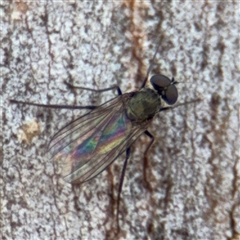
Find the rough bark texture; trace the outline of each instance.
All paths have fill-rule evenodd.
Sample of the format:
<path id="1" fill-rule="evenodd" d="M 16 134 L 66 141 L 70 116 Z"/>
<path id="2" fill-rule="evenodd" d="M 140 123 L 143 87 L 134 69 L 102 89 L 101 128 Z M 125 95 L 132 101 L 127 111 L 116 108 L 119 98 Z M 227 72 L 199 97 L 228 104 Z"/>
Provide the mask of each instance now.
<path id="1" fill-rule="evenodd" d="M 239 151 L 239 29 L 239 2 L 197 1 L 166 2 L 134 1 L 89 2 L 85 1 L 46 1 L 16 2 L 2 1 L 1 51 L 2 105 L 2 145 L 0 173 L 1 201 L 1 239 L 159 239 L 194 239 L 209 240 L 240 239 L 240 219 L 239 192 L 240 174 Z M 63 82 L 67 81 L 80 86 L 98 89 L 118 84 L 125 93 L 140 87 L 140 85 L 159 43 L 158 53 L 154 62 L 153 73 L 160 73 L 170 77 L 174 76 L 178 82 L 179 96 L 178 104 L 201 98 L 202 102 L 183 105 L 159 114 L 148 129 L 156 138 L 147 156 L 147 164 L 143 165 L 143 154 L 149 142 L 148 138 L 142 137 L 134 144 L 125 177 L 120 204 L 120 232 L 116 227 L 116 204 L 118 184 L 124 156 L 119 157 L 109 169 L 85 184 L 73 186 L 63 180 L 46 153 L 46 147 L 52 135 L 64 125 L 85 111 L 56 110 L 23 105 L 10 104 L 8 99 L 13 99 L 44 104 L 97 105 L 113 97 L 116 93 L 107 92 L 100 94 L 79 90 L 71 90 Z"/>

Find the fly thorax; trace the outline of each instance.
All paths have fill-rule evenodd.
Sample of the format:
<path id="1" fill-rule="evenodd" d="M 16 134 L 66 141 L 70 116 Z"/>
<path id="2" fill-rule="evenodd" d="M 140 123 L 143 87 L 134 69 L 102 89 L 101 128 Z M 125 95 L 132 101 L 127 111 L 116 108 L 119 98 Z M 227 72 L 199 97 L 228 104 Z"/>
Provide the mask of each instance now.
<path id="1" fill-rule="evenodd" d="M 127 115 L 130 120 L 138 122 L 142 122 L 149 119 L 153 118 L 155 114 L 159 111 L 161 104 L 160 98 L 158 94 L 154 90 L 147 88 L 145 88 L 140 91 L 135 93 L 133 97 L 129 100 L 127 107 Z"/>

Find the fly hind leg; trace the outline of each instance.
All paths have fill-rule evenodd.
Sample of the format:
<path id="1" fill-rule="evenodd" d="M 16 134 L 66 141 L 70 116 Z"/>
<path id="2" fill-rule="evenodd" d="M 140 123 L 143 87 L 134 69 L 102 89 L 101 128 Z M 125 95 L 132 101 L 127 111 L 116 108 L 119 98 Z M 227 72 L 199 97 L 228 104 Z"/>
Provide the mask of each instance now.
<path id="1" fill-rule="evenodd" d="M 82 106 L 62 105 L 48 104 L 40 104 L 28 102 L 15 100 L 13 99 L 9 99 L 10 104 L 11 103 L 18 104 L 24 104 L 34 106 L 49 108 L 62 109 L 87 109 L 92 110 L 97 108 L 99 107 L 94 105 Z M 122 92 L 118 85 L 113 85 L 113 86 L 108 88 L 96 90 L 96 89 L 87 88 L 75 86 L 71 85 L 70 83 L 64 82 L 68 87 L 72 88 L 76 88 L 90 91 L 97 92 L 101 92 L 108 91 L 112 90 L 117 89 L 118 95 L 122 95 Z"/>
<path id="2" fill-rule="evenodd" d="M 145 151 L 144 152 L 144 156 L 143 154 L 144 159 L 143 168 L 143 177 L 144 183 L 146 188 L 152 190 L 152 189 L 151 185 L 147 179 L 148 162 L 147 155 L 147 154 L 150 148 L 154 141 L 154 137 L 147 129 L 144 133 L 150 138 L 150 141 Z"/>
<path id="3" fill-rule="evenodd" d="M 88 88 L 83 87 L 75 86 L 65 81 L 64 83 L 70 88 L 76 88 L 89 91 L 96 92 L 98 93 L 112 90 L 116 89 L 118 93 L 118 95 L 122 95 L 122 92 L 119 86 L 118 85 L 114 85 L 108 88 L 101 89 L 97 89 L 96 91 L 96 89 Z"/>
<path id="4" fill-rule="evenodd" d="M 117 204 L 117 216 L 116 214 L 117 220 L 117 231 L 119 234 L 120 229 L 119 222 L 119 216 L 120 200 L 121 194 L 124 178 L 127 165 L 130 154 L 130 149 L 129 147 L 126 151 L 126 156 L 122 170 L 121 175 L 121 176 L 118 189 Z"/>

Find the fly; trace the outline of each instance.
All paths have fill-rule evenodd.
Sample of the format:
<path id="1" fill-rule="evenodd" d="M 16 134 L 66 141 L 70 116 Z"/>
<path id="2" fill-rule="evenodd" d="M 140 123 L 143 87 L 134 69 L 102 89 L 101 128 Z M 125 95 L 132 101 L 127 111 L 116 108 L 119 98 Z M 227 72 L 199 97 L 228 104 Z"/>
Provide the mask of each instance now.
<path id="1" fill-rule="evenodd" d="M 76 109 L 91 109 L 88 113 L 79 117 L 65 126 L 54 135 L 50 141 L 48 147 L 51 157 L 61 165 L 63 178 L 70 183 L 83 183 L 95 177 L 108 167 L 114 161 L 123 153 L 126 152 L 126 157 L 123 166 L 118 190 L 117 209 L 117 225 L 119 230 L 119 209 L 120 197 L 126 168 L 129 157 L 132 144 L 143 134 L 147 135 L 151 139 L 143 155 L 146 156 L 147 152 L 154 141 L 154 137 L 147 129 L 149 124 L 157 113 L 168 109 L 172 107 L 163 107 L 162 101 L 164 101 L 169 105 L 175 104 L 178 98 L 178 91 L 176 87 L 177 82 L 172 78 L 171 80 L 166 76 L 159 74 L 154 75 L 149 79 L 153 88 L 145 87 L 152 67 L 150 66 L 141 87 L 138 91 L 122 94 L 121 89 L 117 86 L 113 86 L 109 88 L 98 90 L 83 88 L 82 89 L 99 92 L 107 91 L 117 89 L 118 96 L 99 106 L 76 106 L 54 105 L 47 105 L 11 100 L 10 102 L 15 103 L 26 104 L 41 107 Z M 157 51 L 152 59 L 155 59 Z M 75 86 L 66 83 L 71 87 Z"/>

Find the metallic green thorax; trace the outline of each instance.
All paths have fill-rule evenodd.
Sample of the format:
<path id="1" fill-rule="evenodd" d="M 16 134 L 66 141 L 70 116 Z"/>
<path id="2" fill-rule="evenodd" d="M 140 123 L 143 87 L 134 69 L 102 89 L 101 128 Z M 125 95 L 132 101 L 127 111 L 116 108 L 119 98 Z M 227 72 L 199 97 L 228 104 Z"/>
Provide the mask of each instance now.
<path id="1" fill-rule="evenodd" d="M 159 95 L 153 90 L 149 88 L 145 88 L 140 91 L 135 93 L 135 95 L 130 99 L 128 104 L 127 107 L 127 115 L 130 120 L 137 122 L 142 122 L 146 120 L 152 119 L 154 116 L 159 110 L 161 106 L 161 103 Z"/>

